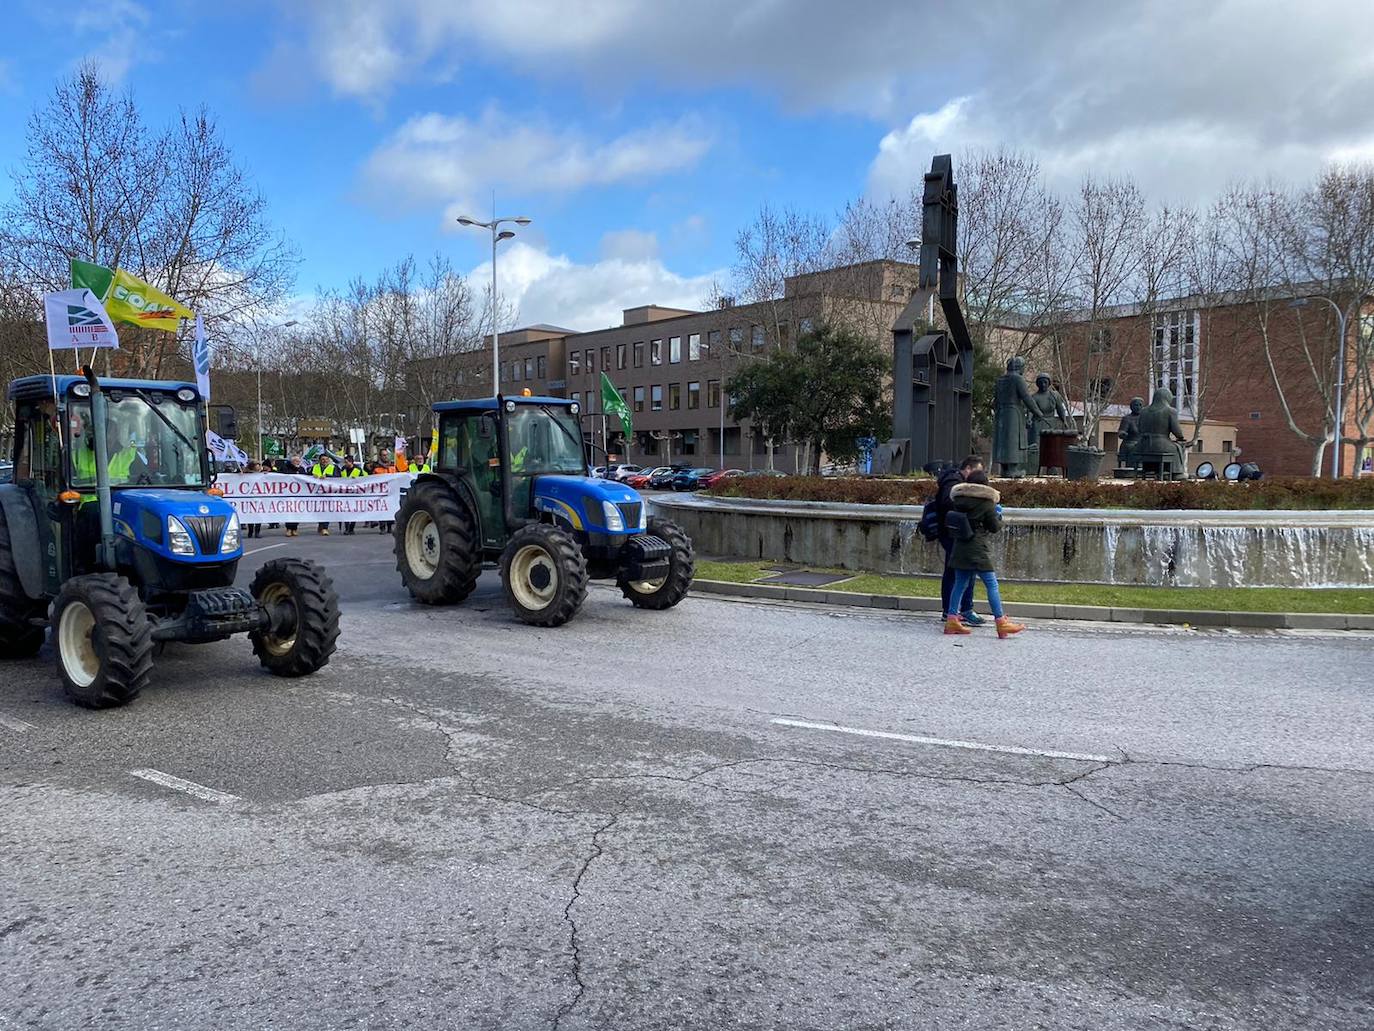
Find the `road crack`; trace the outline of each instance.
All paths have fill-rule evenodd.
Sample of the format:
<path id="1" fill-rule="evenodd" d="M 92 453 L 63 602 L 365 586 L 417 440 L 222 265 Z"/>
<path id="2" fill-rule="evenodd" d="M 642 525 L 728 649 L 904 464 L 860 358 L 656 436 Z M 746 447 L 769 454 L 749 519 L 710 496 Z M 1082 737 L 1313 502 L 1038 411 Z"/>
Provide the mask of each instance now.
<path id="1" fill-rule="evenodd" d="M 587 987 L 582 975 L 582 955 L 580 931 L 573 914 L 574 908 L 582 896 L 581 884 L 593 862 L 603 854 L 602 836 L 611 830 L 620 818 L 618 811 L 593 831 L 590 852 L 584 859 L 573 881 L 571 894 L 563 912 L 563 919 L 568 924 L 571 953 L 571 974 L 576 987 L 573 997 L 558 1010 L 553 1019 L 552 1028 L 557 1031 L 563 1019 L 571 1013 L 585 995 Z"/>

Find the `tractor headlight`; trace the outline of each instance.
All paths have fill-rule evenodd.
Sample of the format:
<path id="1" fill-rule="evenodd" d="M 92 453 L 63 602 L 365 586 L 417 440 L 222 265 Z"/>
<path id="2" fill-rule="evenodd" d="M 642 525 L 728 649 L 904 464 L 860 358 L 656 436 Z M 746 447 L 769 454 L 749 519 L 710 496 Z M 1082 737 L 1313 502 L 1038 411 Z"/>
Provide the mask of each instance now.
<path id="1" fill-rule="evenodd" d="M 623 532 L 625 528 L 624 520 L 618 508 L 611 501 L 602 501 L 602 507 L 606 528 L 612 532 Z"/>
<path id="2" fill-rule="evenodd" d="M 168 542 L 170 551 L 174 554 L 192 556 L 196 554 L 190 533 L 186 527 L 176 516 L 168 515 L 167 520 Z"/>
<path id="3" fill-rule="evenodd" d="M 221 553 L 230 553 L 238 550 L 240 543 L 240 525 L 236 512 L 229 517 L 229 518 L 222 540 L 220 549 Z"/>
<path id="4" fill-rule="evenodd" d="M 641 532 L 647 532 L 647 504 L 641 501 L 640 510 L 639 523 L 637 529 Z"/>

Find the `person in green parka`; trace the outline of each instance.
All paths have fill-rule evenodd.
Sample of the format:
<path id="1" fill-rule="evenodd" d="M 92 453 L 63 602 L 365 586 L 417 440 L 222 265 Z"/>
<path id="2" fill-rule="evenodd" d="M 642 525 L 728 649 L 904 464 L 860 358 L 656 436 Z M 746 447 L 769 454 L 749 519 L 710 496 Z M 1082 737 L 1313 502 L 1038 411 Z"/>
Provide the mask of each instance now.
<path id="1" fill-rule="evenodd" d="M 954 542 L 949 565 L 955 572 L 955 581 L 950 598 L 959 600 L 975 578 L 982 580 L 1000 639 L 1024 630 L 1023 625 L 1012 622 L 1004 613 L 994 567 L 992 536 L 1001 530 L 1000 493 L 990 486 L 986 472 L 978 470 L 969 474 L 965 482 L 955 485 L 949 493 L 953 510 L 947 519 Z M 945 634 L 971 634 L 971 629 L 965 625 L 958 611 L 946 613 Z"/>

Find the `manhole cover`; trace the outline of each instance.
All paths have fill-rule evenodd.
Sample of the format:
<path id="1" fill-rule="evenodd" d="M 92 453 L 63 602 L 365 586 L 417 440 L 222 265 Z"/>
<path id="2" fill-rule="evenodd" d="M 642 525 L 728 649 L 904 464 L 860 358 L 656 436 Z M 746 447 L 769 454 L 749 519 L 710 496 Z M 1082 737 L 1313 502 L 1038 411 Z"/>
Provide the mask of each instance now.
<path id="1" fill-rule="evenodd" d="M 779 584 L 816 587 L 830 585 L 851 579 L 852 575 L 826 573 L 803 570 L 795 570 L 764 578 L 757 582 L 769 584 Z"/>

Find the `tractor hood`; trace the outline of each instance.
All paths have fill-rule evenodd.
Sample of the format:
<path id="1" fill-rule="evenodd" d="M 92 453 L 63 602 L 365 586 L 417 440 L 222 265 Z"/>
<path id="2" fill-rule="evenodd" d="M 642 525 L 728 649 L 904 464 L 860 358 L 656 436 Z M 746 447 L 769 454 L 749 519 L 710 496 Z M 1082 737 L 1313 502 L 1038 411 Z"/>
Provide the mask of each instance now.
<path id="1" fill-rule="evenodd" d="M 174 561 L 186 563 L 221 562 L 234 560 L 242 556 L 241 539 L 230 551 L 221 551 L 225 533 L 235 515 L 233 506 L 222 498 L 195 491 L 151 488 L 126 489 L 114 491 L 112 503 L 115 532 Z M 189 534 L 194 554 L 173 552 L 169 529 L 169 517 L 174 517 Z"/>
<path id="2" fill-rule="evenodd" d="M 640 532 L 645 524 L 645 508 L 642 497 L 634 490 L 618 482 L 594 478 L 562 475 L 543 475 L 534 480 L 534 505 L 537 510 L 551 514 L 560 522 L 576 530 L 607 534 L 631 534 Z M 619 515 L 619 527 L 611 519 L 605 507 L 608 502 Z"/>

